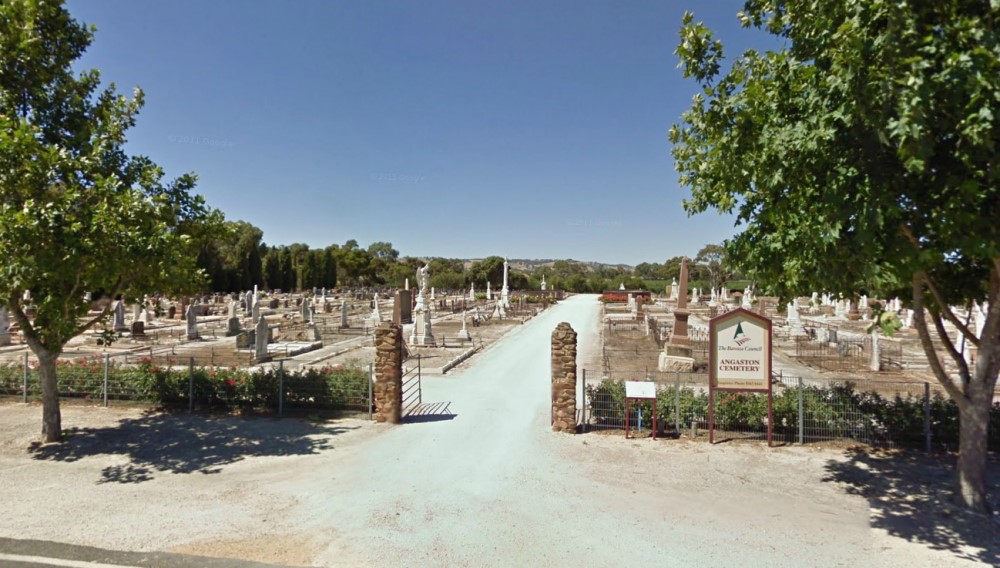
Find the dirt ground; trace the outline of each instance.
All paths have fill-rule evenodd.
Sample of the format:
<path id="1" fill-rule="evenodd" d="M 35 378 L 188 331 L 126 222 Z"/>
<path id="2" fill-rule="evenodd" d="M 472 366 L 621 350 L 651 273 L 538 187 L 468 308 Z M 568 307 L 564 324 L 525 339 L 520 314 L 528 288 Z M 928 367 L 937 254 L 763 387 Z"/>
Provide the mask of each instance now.
<path id="1" fill-rule="evenodd" d="M 953 456 L 865 452 L 843 447 L 790 446 L 771 448 L 755 443 L 716 444 L 683 440 L 624 440 L 621 436 L 556 434 L 549 431 L 549 337 L 557 322 L 569 321 L 579 333 L 581 359 L 594 359 L 600 330 L 596 297 L 578 295 L 531 320 L 457 370 L 425 380 L 425 400 L 447 402 L 451 412 L 392 427 L 349 418 L 322 422 L 155 413 L 133 408 L 64 407 L 65 443 L 37 446 L 40 407 L 10 403 L 0 405 L 0 478 L 5 483 L 0 537 L 41 539 L 121 550 L 184 552 L 297 565 L 534 566 L 649 564 L 729 566 L 967 566 L 1000 564 L 1000 530 L 990 517 L 965 513 L 948 504 Z M 1000 478 L 1000 464 L 992 462 L 991 479 Z"/>

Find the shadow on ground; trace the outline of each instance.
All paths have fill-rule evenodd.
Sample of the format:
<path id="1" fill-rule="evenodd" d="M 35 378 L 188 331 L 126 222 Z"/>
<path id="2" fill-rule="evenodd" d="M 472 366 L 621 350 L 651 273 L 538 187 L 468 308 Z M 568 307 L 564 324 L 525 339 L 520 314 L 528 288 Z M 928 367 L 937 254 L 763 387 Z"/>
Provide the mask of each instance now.
<path id="1" fill-rule="evenodd" d="M 93 456 L 120 455 L 127 457 L 129 463 L 103 468 L 99 483 L 137 483 L 151 480 L 155 472 L 216 474 L 222 467 L 251 457 L 308 455 L 332 448 L 329 437 L 358 427 L 341 427 L 327 423 L 314 424 L 304 420 L 289 419 L 249 418 L 222 416 L 177 415 L 151 411 L 138 418 L 123 420 L 115 427 L 71 429 L 67 431 L 64 441 L 55 444 L 35 445 L 30 449 L 33 459 L 70 462 Z"/>
<path id="2" fill-rule="evenodd" d="M 849 493 L 865 497 L 869 501 L 871 526 L 908 541 L 924 543 L 931 548 L 949 552 L 961 558 L 1000 566 L 1000 525 L 987 515 L 968 512 L 955 505 L 952 495 L 955 479 L 955 456 L 944 454 L 929 455 L 914 453 L 867 453 L 863 451 L 847 450 L 846 461 L 829 461 L 826 466 L 828 474 L 823 480 L 843 483 Z M 989 464 L 989 494 L 994 501 L 1000 494 L 1000 462 L 991 454 Z"/>

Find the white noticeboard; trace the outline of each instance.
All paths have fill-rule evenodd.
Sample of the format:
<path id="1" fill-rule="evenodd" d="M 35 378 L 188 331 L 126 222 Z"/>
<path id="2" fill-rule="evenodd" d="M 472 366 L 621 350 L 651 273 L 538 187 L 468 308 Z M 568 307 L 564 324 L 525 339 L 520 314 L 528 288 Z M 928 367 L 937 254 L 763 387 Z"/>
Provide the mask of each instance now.
<path id="1" fill-rule="evenodd" d="M 626 381 L 625 386 L 626 394 L 626 398 L 651 399 L 656 399 L 655 383 L 643 381 Z"/>

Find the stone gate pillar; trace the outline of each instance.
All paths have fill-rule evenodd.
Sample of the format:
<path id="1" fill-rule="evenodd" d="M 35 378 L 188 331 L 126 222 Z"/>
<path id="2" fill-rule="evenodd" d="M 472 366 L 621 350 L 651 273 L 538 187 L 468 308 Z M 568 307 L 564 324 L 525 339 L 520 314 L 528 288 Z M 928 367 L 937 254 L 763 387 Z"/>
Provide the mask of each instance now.
<path id="1" fill-rule="evenodd" d="M 553 431 L 571 433 L 576 433 L 576 385 L 577 367 L 576 363 L 577 345 L 577 334 L 568 322 L 561 322 L 552 333 L 551 346 L 551 365 L 552 396 L 551 419 Z"/>
<path id="2" fill-rule="evenodd" d="M 375 422 L 387 422 L 393 424 L 401 424 L 402 416 L 402 329 L 399 325 L 389 322 L 376 326 L 374 336 L 376 350 L 375 361 L 375 377 L 374 394 L 376 406 Z"/>

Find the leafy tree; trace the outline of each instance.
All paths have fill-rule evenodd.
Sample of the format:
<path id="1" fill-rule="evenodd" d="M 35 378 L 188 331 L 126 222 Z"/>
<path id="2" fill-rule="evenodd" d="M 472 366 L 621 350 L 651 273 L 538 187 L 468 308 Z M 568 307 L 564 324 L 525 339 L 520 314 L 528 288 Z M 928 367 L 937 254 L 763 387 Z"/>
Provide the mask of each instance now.
<path id="1" fill-rule="evenodd" d="M 708 244 L 698 251 L 697 255 L 694 261 L 697 266 L 704 268 L 708 275 L 708 279 L 711 287 L 716 290 L 720 289 L 731 276 L 731 272 L 726 261 L 725 250 L 724 246 L 713 244 Z"/>
<path id="2" fill-rule="evenodd" d="M 723 45 L 688 13 L 683 20 L 679 53 L 685 76 L 694 78 L 702 89 L 669 135 L 682 184 L 691 187 L 692 196 L 684 205 L 690 214 L 713 208 L 735 214 L 744 231 L 727 243 L 727 253 L 753 278 L 783 297 L 823 288 L 852 295 L 859 289 L 886 291 L 908 288 L 916 327 L 932 371 L 960 409 L 961 429 L 956 496 L 967 507 L 986 511 L 986 446 L 989 410 L 1000 367 L 1000 189 L 997 161 L 1000 144 L 1000 29 L 1000 5 L 982 0 L 811 2 L 784 0 L 749 0 L 740 16 L 744 26 L 764 30 L 783 39 L 783 48 L 765 53 L 749 50 L 722 72 Z M 983 333 L 977 338 L 948 306 L 985 298 L 990 302 Z M 949 320 L 979 352 L 974 368 L 968 365 L 943 327 Z M 953 359 L 958 376 L 948 375 L 936 350 Z M 938 334 L 931 336 L 928 318 Z"/>
<path id="3" fill-rule="evenodd" d="M 85 291 L 103 289 L 109 295 L 139 298 L 148 293 L 190 290 L 198 284 L 196 263 L 200 239 L 206 237 L 222 218 L 191 192 L 197 179 L 192 174 L 164 183 L 162 171 L 148 158 L 125 155 L 126 131 L 134 125 L 143 101 L 143 91 L 136 89 L 131 98 L 117 94 L 114 84 L 102 90 L 97 69 L 74 74 L 72 66 L 92 42 L 95 28 L 77 23 L 58 0 L 12 0 L 0 3 L 0 258 L 0 302 L 11 310 L 39 364 L 43 403 L 42 436 L 47 443 L 58 440 L 62 431 L 56 363 L 67 342 L 106 317 L 107 309 L 95 318 L 86 319 L 90 303 L 82 301 Z M 30 289 L 36 315 L 29 319 L 23 294 Z"/>
<path id="4" fill-rule="evenodd" d="M 474 283 L 477 288 L 485 289 L 487 280 L 498 289 L 502 286 L 503 278 L 503 268 L 504 258 L 499 256 L 490 256 L 482 260 L 473 263 L 467 272 L 468 278 L 467 283 Z"/>

